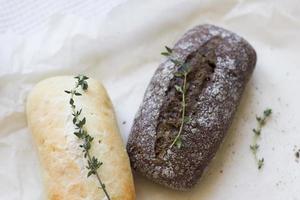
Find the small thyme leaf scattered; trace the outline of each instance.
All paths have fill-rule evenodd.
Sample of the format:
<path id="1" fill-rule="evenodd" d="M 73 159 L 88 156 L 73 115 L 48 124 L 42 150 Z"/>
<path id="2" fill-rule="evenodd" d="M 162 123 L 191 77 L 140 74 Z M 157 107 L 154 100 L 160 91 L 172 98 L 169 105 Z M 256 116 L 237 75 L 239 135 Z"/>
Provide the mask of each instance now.
<path id="1" fill-rule="evenodd" d="M 259 170 L 263 167 L 264 163 L 264 158 L 258 158 L 258 156 L 257 154 L 259 149 L 259 145 L 257 144 L 258 140 L 261 136 L 262 129 L 263 127 L 266 123 L 267 118 L 272 114 L 272 110 L 268 108 L 269 109 L 265 109 L 263 113 L 263 116 L 256 116 L 257 126 L 256 128 L 252 129 L 252 130 L 254 134 L 253 139 L 253 143 L 254 144 L 250 145 L 250 149 L 252 152 L 254 156 L 254 158 L 257 164 L 257 166 Z"/>
<path id="2" fill-rule="evenodd" d="M 103 163 L 99 161 L 96 157 L 91 155 L 90 151 L 94 138 L 88 134 L 87 130 L 84 126 L 86 123 L 86 117 L 81 117 L 82 111 L 82 109 L 77 110 L 76 107 L 74 100 L 74 96 L 82 96 L 82 93 L 78 92 L 79 88 L 81 88 L 85 92 L 88 88 L 88 83 L 86 80 L 90 79 L 88 77 L 83 75 L 81 75 L 74 77 L 77 81 L 74 88 L 71 90 L 65 90 L 64 92 L 68 94 L 70 94 L 70 98 L 69 103 L 71 105 L 72 113 L 73 118 L 72 121 L 75 127 L 75 130 L 74 135 L 79 139 L 83 141 L 84 142 L 78 146 L 82 149 L 83 155 L 87 160 L 87 164 L 86 168 L 89 170 L 86 177 L 90 177 L 91 175 L 95 175 L 100 185 L 100 187 L 103 191 L 107 199 L 108 200 L 110 200 L 110 197 L 106 189 L 105 190 L 105 185 L 102 181 L 97 171 Z M 99 142 L 100 144 L 100 139 Z"/>
<path id="3" fill-rule="evenodd" d="M 184 123 L 190 123 L 191 122 L 191 118 L 189 116 L 185 116 L 184 119 Z"/>
<path id="4" fill-rule="evenodd" d="M 264 116 L 265 118 L 270 116 L 272 113 L 272 109 L 266 109 L 264 112 Z"/>
<path id="5" fill-rule="evenodd" d="M 252 131 L 258 136 L 262 133 L 261 132 L 260 130 L 253 129 Z"/>
<path id="6" fill-rule="evenodd" d="M 167 57 L 171 55 L 172 53 L 172 49 L 166 46 L 165 45 L 166 52 L 161 52 L 161 55 L 167 56 Z"/>
<path id="7" fill-rule="evenodd" d="M 184 64 L 181 63 L 179 68 L 179 72 L 180 70 L 183 74 L 186 73 L 188 74 L 190 71 L 189 72 L 190 69 L 187 63 L 182 63 Z"/>
<path id="8" fill-rule="evenodd" d="M 83 91 L 87 90 L 88 88 L 88 84 L 86 80 L 90 79 L 86 76 L 82 75 L 79 75 L 74 78 L 77 79 L 76 87 L 77 86 L 75 89 L 79 86 L 81 87 Z"/>
<path id="9" fill-rule="evenodd" d="M 91 176 L 92 174 L 96 174 L 98 169 L 103 163 L 98 161 L 98 159 L 94 157 L 92 157 L 91 160 L 88 160 L 88 166 L 86 167 L 89 171 L 87 175 L 87 177 Z"/>
<path id="10" fill-rule="evenodd" d="M 256 153 L 259 147 L 259 145 L 257 144 L 253 145 L 250 145 L 250 149 L 254 152 L 252 153 Z"/>
<path id="11" fill-rule="evenodd" d="M 69 102 L 72 106 L 74 103 L 74 101 L 72 97 Z"/>
<path id="12" fill-rule="evenodd" d="M 174 59 L 169 59 L 177 66 L 179 66 L 183 64 L 181 62 Z"/>
<path id="13" fill-rule="evenodd" d="M 178 137 L 175 143 L 175 146 L 179 149 L 180 149 L 182 145 L 182 141 L 181 137 Z"/>
<path id="14" fill-rule="evenodd" d="M 176 85 L 174 86 L 177 91 L 181 93 L 183 93 L 183 91 L 181 87 L 181 86 Z"/>
<path id="15" fill-rule="evenodd" d="M 72 121 L 74 125 L 76 123 L 77 119 L 75 116 Z"/>
<path id="16" fill-rule="evenodd" d="M 258 169 L 261 169 L 264 164 L 264 158 L 260 159 L 258 161 Z"/>
<path id="17" fill-rule="evenodd" d="M 85 116 L 82 120 L 75 120 L 79 122 L 77 123 L 75 123 L 75 125 L 77 129 L 81 129 L 83 126 L 84 124 L 85 126 L 86 120 Z"/>
<path id="18" fill-rule="evenodd" d="M 173 51 L 172 49 L 167 46 L 165 46 L 165 47 L 167 51 L 167 52 L 171 54 Z"/>
<path id="19" fill-rule="evenodd" d="M 79 75 L 73 78 L 77 79 L 78 81 L 82 81 L 81 82 L 89 79 L 90 78 L 84 75 Z"/>
<path id="20" fill-rule="evenodd" d="M 74 132 L 75 135 L 80 139 L 84 138 L 83 137 L 83 132 L 81 130 L 77 132 Z"/>
<path id="21" fill-rule="evenodd" d="M 171 55 L 167 52 L 161 52 L 161 55 L 167 56 Z"/>
<path id="22" fill-rule="evenodd" d="M 88 85 L 86 81 L 84 81 L 82 85 L 82 89 L 85 90 L 89 89 L 88 88 Z"/>
<path id="23" fill-rule="evenodd" d="M 184 75 L 184 74 L 180 72 L 176 72 L 174 75 L 176 76 L 174 77 L 183 77 Z"/>

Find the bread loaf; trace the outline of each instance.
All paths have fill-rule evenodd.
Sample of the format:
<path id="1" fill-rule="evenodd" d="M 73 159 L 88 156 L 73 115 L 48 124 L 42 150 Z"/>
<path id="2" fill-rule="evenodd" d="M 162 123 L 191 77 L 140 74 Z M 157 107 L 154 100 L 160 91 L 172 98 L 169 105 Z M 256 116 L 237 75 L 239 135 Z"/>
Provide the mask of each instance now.
<path id="1" fill-rule="evenodd" d="M 42 168 L 45 185 L 47 199 L 52 200 L 102 200 L 107 199 L 104 194 L 94 174 L 87 179 L 87 159 L 83 156 L 82 148 L 78 147 L 83 143 L 74 134 L 75 128 L 72 122 L 73 117 L 71 108 L 69 102 L 71 96 L 63 91 L 73 89 L 76 81 L 73 77 L 64 76 L 58 77 L 50 78 L 41 82 L 36 85 L 30 94 L 27 101 L 27 114 L 28 124 L 36 144 Z M 89 152 L 103 163 L 99 169 L 97 170 L 102 180 L 109 195 L 112 200 L 135 200 L 135 195 L 133 181 L 128 158 L 120 136 L 111 102 L 103 86 L 98 82 L 92 79 L 88 79 L 88 89 L 79 96 L 74 97 L 76 106 L 83 109 L 81 115 L 87 118 L 85 126 L 89 134 L 94 138 Z"/>
<path id="2" fill-rule="evenodd" d="M 247 82 L 253 72 L 256 61 L 256 53 L 249 43 L 237 35 L 222 28 L 211 25 L 200 25 L 188 31 L 175 45 L 172 50 L 168 50 L 171 55 L 157 69 L 146 91 L 143 101 L 135 118 L 127 146 L 132 167 L 140 173 L 158 183 L 177 190 L 186 190 L 195 185 L 210 161 L 215 155 L 232 121 Z M 180 91 L 184 80 L 176 75 L 184 66 L 189 71 L 186 78 L 186 88 L 184 101 Z M 172 145 L 180 129 L 182 120 L 183 106 L 185 100 L 185 116 L 188 120 L 184 122 L 178 145 Z"/>

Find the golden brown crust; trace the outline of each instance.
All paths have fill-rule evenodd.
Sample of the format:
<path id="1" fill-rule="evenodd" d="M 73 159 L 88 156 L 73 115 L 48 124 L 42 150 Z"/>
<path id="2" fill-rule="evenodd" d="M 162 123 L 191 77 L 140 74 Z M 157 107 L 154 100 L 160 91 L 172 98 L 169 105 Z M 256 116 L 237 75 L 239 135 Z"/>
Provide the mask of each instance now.
<path id="1" fill-rule="evenodd" d="M 69 95 L 63 91 L 74 87 L 75 81 L 73 77 L 64 76 L 51 78 L 41 82 L 36 86 L 28 97 L 27 106 L 27 114 L 28 124 L 30 128 L 38 150 L 40 159 L 42 165 L 45 184 L 48 199 L 53 200 L 79 200 L 83 199 L 88 200 L 105 199 L 97 181 L 93 176 L 87 178 L 86 160 L 83 157 L 82 151 L 79 146 L 80 142 L 73 133 L 74 129 L 72 122 L 71 109 L 69 105 Z M 87 121 L 86 126 L 88 132 L 94 138 L 91 153 L 104 163 L 98 171 L 105 185 L 112 200 L 131 200 L 135 199 L 135 194 L 132 175 L 127 155 L 118 130 L 112 105 L 108 96 L 103 86 L 98 82 L 92 79 L 88 79 L 89 87 L 83 96 L 75 97 L 75 105 L 82 108 L 82 115 L 86 117 Z M 102 143 L 95 142 L 100 140 Z"/>

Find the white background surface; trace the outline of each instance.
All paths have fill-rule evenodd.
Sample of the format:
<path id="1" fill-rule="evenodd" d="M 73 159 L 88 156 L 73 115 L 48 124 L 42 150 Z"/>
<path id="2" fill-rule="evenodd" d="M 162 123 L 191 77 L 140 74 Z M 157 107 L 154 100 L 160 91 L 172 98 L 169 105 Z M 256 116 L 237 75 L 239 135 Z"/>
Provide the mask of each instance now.
<path id="1" fill-rule="evenodd" d="M 197 24 L 212 23 L 233 30 L 245 38 L 257 49 L 258 59 L 257 67 L 247 88 L 233 125 L 223 145 L 206 173 L 195 188 L 188 192 L 175 192 L 162 187 L 137 176 L 135 180 L 138 199 L 143 200 L 252 200 L 295 200 L 300 199 L 300 164 L 295 159 L 295 148 L 300 148 L 299 107 L 300 65 L 299 61 L 300 43 L 300 4 L 298 0 L 281 1 L 269 0 L 236 1 L 232 0 L 216 1 L 185 1 L 175 0 L 157 1 L 115 1 L 14 1 L 0 1 L 0 150 L 0 200 L 39 200 L 43 191 L 37 158 L 26 123 L 24 103 L 29 90 L 39 81 L 50 76 L 83 73 L 103 81 L 111 97 L 116 110 L 122 135 L 126 141 L 135 112 L 141 101 L 146 87 L 156 67 L 163 59 L 160 55 L 164 45 L 172 45 L 187 30 Z M 263 131 L 259 155 L 265 157 L 265 167 L 258 172 L 249 148 L 252 138 L 251 129 L 256 126 L 255 115 L 260 113 L 267 107 L 272 107 L 274 114 Z"/>

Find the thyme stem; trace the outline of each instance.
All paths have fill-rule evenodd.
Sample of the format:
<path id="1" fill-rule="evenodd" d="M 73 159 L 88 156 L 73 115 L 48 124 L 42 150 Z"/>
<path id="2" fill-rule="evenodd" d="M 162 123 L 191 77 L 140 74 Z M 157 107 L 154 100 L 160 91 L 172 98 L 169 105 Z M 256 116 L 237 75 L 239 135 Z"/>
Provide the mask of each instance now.
<path id="1" fill-rule="evenodd" d="M 107 198 L 107 200 L 111 200 L 109 195 L 108 194 L 107 189 L 106 191 L 105 185 L 102 181 L 98 172 L 96 171 L 95 170 L 95 175 L 104 193 Z M 87 157 L 89 162 L 92 163 L 92 157 L 91 157 L 89 149 L 87 149 L 86 152 Z M 77 107 L 73 106 L 72 107 L 72 112 L 75 113 L 76 113 L 76 109 L 75 108 Z M 74 95 L 73 91 L 71 94 L 71 98 L 73 99 Z M 79 87 L 78 86 L 78 83 L 77 83 L 75 88 Z"/>
<path id="2" fill-rule="evenodd" d="M 107 198 L 107 200 L 111 200 L 109 195 L 106 189 L 105 185 L 102 181 L 100 177 L 100 176 L 97 171 L 96 171 L 95 175 L 101 187 L 101 188 L 105 194 L 105 195 Z M 87 156 L 89 161 L 92 162 L 92 159 L 89 151 L 87 151 Z"/>
<path id="3" fill-rule="evenodd" d="M 80 76 L 76 76 L 77 81 L 73 89 L 69 91 L 65 89 L 65 93 L 70 94 L 70 100 L 69 102 L 72 110 L 73 120 L 73 124 L 74 124 L 77 131 L 74 132 L 74 136 L 75 134 L 79 140 L 80 139 L 83 140 L 83 144 L 79 145 L 83 149 L 84 157 L 85 158 L 87 158 L 88 164 L 86 168 L 89 170 L 87 177 L 92 176 L 90 175 L 95 175 L 107 199 L 107 200 L 111 200 L 111 199 L 107 191 L 104 183 L 103 183 L 97 170 L 99 169 L 99 168 L 103 163 L 99 161 L 98 160 L 95 156 L 91 156 L 90 152 L 91 146 L 91 144 L 94 138 L 88 134 L 88 133 L 84 126 L 86 122 L 86 118 L 84 116 L 80 121 L 79 117 L 81 114 L 82 109 L 78 110 L 76 110 L 76 106 L 74 103 L 74 97 L 77 96 L 81 96 L 82 94 L 77 90 L 80 86 L 84 92 L 85 91 L 86 91 L 88 87 L 88 82 L 86 81 L 88 77 L 81 75 Z"/>
<path id="4" fill-rule="evenodd" d="M 260 146 L 258 144 L 258 140 L 261 136 L 262 129 L 263 127 L 266 123 L 267 118 L 272 114 L 272 110 L 271 109 L 267 109 L 263 112 L 263 116 L 261 117 L 256 117 L 257 122 L 257 126 L 256 128 L 252 130 L 254 134 L 253 138 L 253 142 L 251 146 L 250 144 L 250 148 L 254 156 L 255 161 L 259 170 L 263 167 L 264 163 L 264 158 L 259 158 L 257 154 L 258 151 Z"/>
<path id="5" fill-rule="evenodd" d="M 250 146 L 250 149 L 253 151 L 254 157 L 255 162 L 257 163 L 258 169 L 261 169 L 263 165 L 264 159 L 264 158 L 259 159 L 261 158 L 259 158 L 257 153 L 259 146 L 257 143 L 258 143 L 258 138 L 260 137 L 256 135 L 256 136 L 253 137 L 253 145 Z"/>
<path id="6" fill-rule="evenodd" d="M 185 118 L 186 104 L 185 98 L 186 88 L 187 72 L 184 72 L 183 75 L 184 75 L 183 84 L 183 88 L 181 94 L 182 92 L 182 106 L 181 123 L 180 128 L 177 135 L 176 136 L 174 140 L 170 146 L 169 148 L 171 149 L 178 140 L 180 137 L 182 132 L 185 119 L 183 118 Z"/>
<path id="7" fill-rule="evenodd" d="M 188 116 L 184 116 L 186 115 L 186 100 L 187 80 L 187 76 L 190 70 L 188 69 L 188 65 L 185 63 L 175 59 L 170 58 L 172 56 L 173 50 L 170 48 L 166 46 L 165 45 L 166 51 L 161 53 L 163 55 L 169 58 L 171 62 L 173 62 L 173 64 L 179 68 L 177 72 L 173 75 L 176 75 L 174 76 L 180 78 L 183 80 L 183 84 L 179 86 L 180 85 L 175 85 L 175 89 L 182 94 L 182 99 L 181 104 L 182 108 L 181 117 L 180 128 L 176 136 L 169 147 L 170 150 L 174 145 L 178 148 L 181 148 L 182 144 L 181 136 L 183 129 L 184 123 L 189 123 L 190 119 Z"/>

